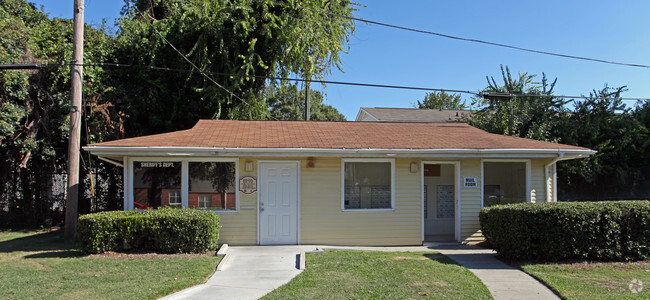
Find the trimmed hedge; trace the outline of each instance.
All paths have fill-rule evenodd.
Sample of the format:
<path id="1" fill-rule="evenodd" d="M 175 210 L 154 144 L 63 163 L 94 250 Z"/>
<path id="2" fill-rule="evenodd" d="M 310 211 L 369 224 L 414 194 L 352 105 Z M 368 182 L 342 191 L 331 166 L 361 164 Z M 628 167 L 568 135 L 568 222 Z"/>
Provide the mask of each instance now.
<path id="1" fill-rule="evenodd" d="M 87 253 L 100 253 L 108 251 L 119 251 L 129 248 L 135 250 L 143 250 L 167 253 L 199 253 L 216 249 L 219 236 L 220 224 L 219 216 L 213 212 L 189 209 L 163 209 L 159 210 L 133 211 L 112 211 L 89 214 L 79 217 L 77 228 L 78 237 L 81 243 L 82 250 Z"/>
<path id="2" fill-rule="evenodd" d="M 583 259 L 624 261 L 650 259 L 650 201 L 616 201 L 612 202 L 572 202 L 550 203 L 530 203 L 498 205 L 482 209 L 479 216 L 482 233 L 495 250 L 505 258 L 514 259 L 537 259 L 547 261 L 566 259 Z"/>

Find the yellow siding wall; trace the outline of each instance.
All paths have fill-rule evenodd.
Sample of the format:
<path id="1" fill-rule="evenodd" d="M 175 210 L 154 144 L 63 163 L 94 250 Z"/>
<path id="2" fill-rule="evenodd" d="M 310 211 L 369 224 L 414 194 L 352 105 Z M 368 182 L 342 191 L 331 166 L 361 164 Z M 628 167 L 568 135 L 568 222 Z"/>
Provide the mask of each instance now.
<path id="1" fill-rule="evenodd" d="M 247 194 L 238 191 L 240 208 L 239 212 L 227 213 L 219 213 L 222 227 L 220 233 L 219 244 L 225 243 L 233 245 L 253 245 L 257 244 L 257 193 Z M 250 176 L 257 178 L 256 168 L 250 172 L 245 172 L 245 161 L 252 161 L 256 164 L 255 160 L 241 158 L 239 162 L 239 177 Z"/>
<path id="2" fill-rule="evenodd" d="M 482 205 L 481 200 L 481 189 L 469 189 L 461 188 L 461 240 L 467 242 L 471 242 L 483 239 L 480 230 L 480 225 L 478 217 Z M 551 159 L 531 159 L 531 202 L 546 202 L 546 186 L 545 165 L 551 161 Z M 461 159 L 461 177 L 479 177 L 479 181 L 481 181 L 481 159 Z M 478 183 L 482 186 L 482 182 Z"/>
<path id="3" fill-rule="evenodd" d="M 390 211 L 341 211 L 341 159 L 316 157 L 314 168 L 307 168 L 305 158 L 240 158 L 240 178 L 248 175 L 257 178 L 257 160 L 301 160 L 300 179 L 300 244 L 356 245 L 411 245 L 422 244 L 422 215 L 420 159 L 399 158 L 395 160 L 396 175 L 395 179 L 396 191 L 395 209 Z M 239 192 L 240 211 L 235 213 L 220 213 L 222 225 L 220 243 L 227 243 L 235 245 L 253 245 L 257 243 L 257 193 L 247 194 Z M 461 240 L 468 242 L 482 239 L 478 217 L 481 207 L 481 188 L 471 189 L 461 187 Z M 547 183 L 544 166 L 551 159 L 531 159 L 531 201 L 546 202 L 546 189 Z M 482 186 L 481 169 L 481 158 L 464 158 L 459 160 L 461 164 L 461 186 L 463 177 L 477 177 Z M 250 173 L 245 171 L 245 161 L 252 161 L 255 167 Z M 409 170 L 411 162 L 418 163 L 418 172 L 411 174 Z M 423 159 L 427 161 L 436 161 L 431 159 Z"/>
<path id="4" fill-rule="evenodd" d="M 478 234 L 480 238 L 480 227 L 478 217 L 481 207 L 481 190 L 480 186 L 482 186 L 481 169 L 481 160 L 477 158 L 475 159 L 461 159 L 461 180 L 462 180 L 462 177 L 475 177 L 479 178 L 479 188 L 465 188 L 461 187 L 461 240 L 468 241 L 473 239 L 467 239 Z"/>
<path id="5" fill-rule="evenodd" d="M 240 177 L 249 175 L 257 178 L 257 160 L 301 160 L 300 181 L 300 202 L 301 213 L 300 220 L 301 244 L 358 245 L 412 245 L 421 244 L 422 217 L 421 206 L 421 189 L 420 172 L 409 173 L 410 163 L 420 161 L 411 159 L 396 159 L 395 164 L 396 175 L 395 179 L 396 189 L 395 209 L 391 211 L 341 211 L 341 158 L 314 158 L 315 168 L 306 168 L 306 158 L 240 158 Z M 257 193 L 245 194 L 239 192 L 240 200 L 240 211 L 236 213 L 221 213 L 221 228 L 220 242 L 235 245 L 251 245 L 257 243 Z M 256 169 L 250 173 L 245 171 L 245 161 L 252 161 Z M 248 206 L 256 209 L 245 210 Z"/>
<path id="6" fill-rule="evenodd" d="M 546 202 L 546 182 L 545 167 L 546 161 L 539 159 L 532 159 L 531 162 L 531 202 Z"/>
<path id="7" fill-rule="evenodd" d="M 419 172 L 413 173 L 409 172 L 410 163 L 417 160 L 405 159 L 396 159 L 395 163 L 396 177 L 396 198 L 394 211 L 341 211 L 341 158 L 315 158 L 315 168 L 306 168 L 303 161 L 301 189 L 301 244 L 359 245 L 410 245 L 421 244 L 421 229 L 422 223 L 420 180 Z"/>

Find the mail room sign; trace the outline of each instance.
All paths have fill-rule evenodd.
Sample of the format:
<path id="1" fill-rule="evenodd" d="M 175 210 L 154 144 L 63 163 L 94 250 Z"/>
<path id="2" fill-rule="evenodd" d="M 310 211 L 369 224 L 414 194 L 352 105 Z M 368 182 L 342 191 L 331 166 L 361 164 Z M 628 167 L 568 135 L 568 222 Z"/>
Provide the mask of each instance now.
<path id="1" fill-rule="evenodd" d="M 463 187 L 466 188 L 479 188 L 479 184 L 478 177 L 463 177 Z"/>

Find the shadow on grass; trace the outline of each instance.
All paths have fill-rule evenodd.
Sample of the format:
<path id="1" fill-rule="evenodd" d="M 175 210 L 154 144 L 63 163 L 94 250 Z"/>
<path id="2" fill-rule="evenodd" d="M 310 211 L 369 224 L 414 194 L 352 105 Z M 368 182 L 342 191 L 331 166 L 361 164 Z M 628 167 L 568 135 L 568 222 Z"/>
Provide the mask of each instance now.
<path id="1" fill-rule="evenodd" d="M 83 256 L 82 252 L 78 248 L 77 243 L 69 244 L 64 243 L 62 230 L 55 230 L 57 231 L 44 232 L 0 242 L 0 253 L 21 252 L 42 252 L 25 256 L 25 258 L 43 258 L 47 257 L 51 258 L 56 257 L 66 257 Z"/>
<path id="2" fill-rule="evenodd" d="M 55 251 L 43 252 L 24 256 L 24 258 L 30 259 L 33 258 L 62 258 L 77 257 L 82 256 L 84 255 L 82 251 L 78 250 L 64 250 L 62 251 Z"/>
<path id="3" fill-rule="evenodd" d="M 426 253 L 422 255 L 427 258 L 442 264 L 456 265 L 460 265 L 458 263 L 446 256 L 442 254 L 438 253 Z"/>

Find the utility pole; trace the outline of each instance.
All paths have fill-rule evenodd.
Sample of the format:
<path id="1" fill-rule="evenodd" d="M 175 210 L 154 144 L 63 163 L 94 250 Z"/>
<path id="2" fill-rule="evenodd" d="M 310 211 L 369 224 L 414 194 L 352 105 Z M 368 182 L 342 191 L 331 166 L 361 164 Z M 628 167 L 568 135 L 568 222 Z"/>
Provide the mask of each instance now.
<path id="1" fill-rule="evenodd" d="M 307 78 L 307 80 L 305 83 L 305 93 L 306 91 L 305 100 L 305 120 L 309 121 L 310 119 L 310 108 L 311 110 L 310 103 L 310 78 Z"/>
<path id="2" fill-rule="evenodd" d="M 73 54 L 71 78 L 71 95 L 70 118 L 70 130 L 68 154 L 68 166 L 67 173 L 68 177 L 65 219 L 64 238 L 66 243 L 71 243 L 75 241 L 78 212 L 79 180 L 80 123 L 81 123 L 82 88 L 83 72 L 83 45 L 84 23 L 84 0 L 74 0 L 74 15 Z"/>

